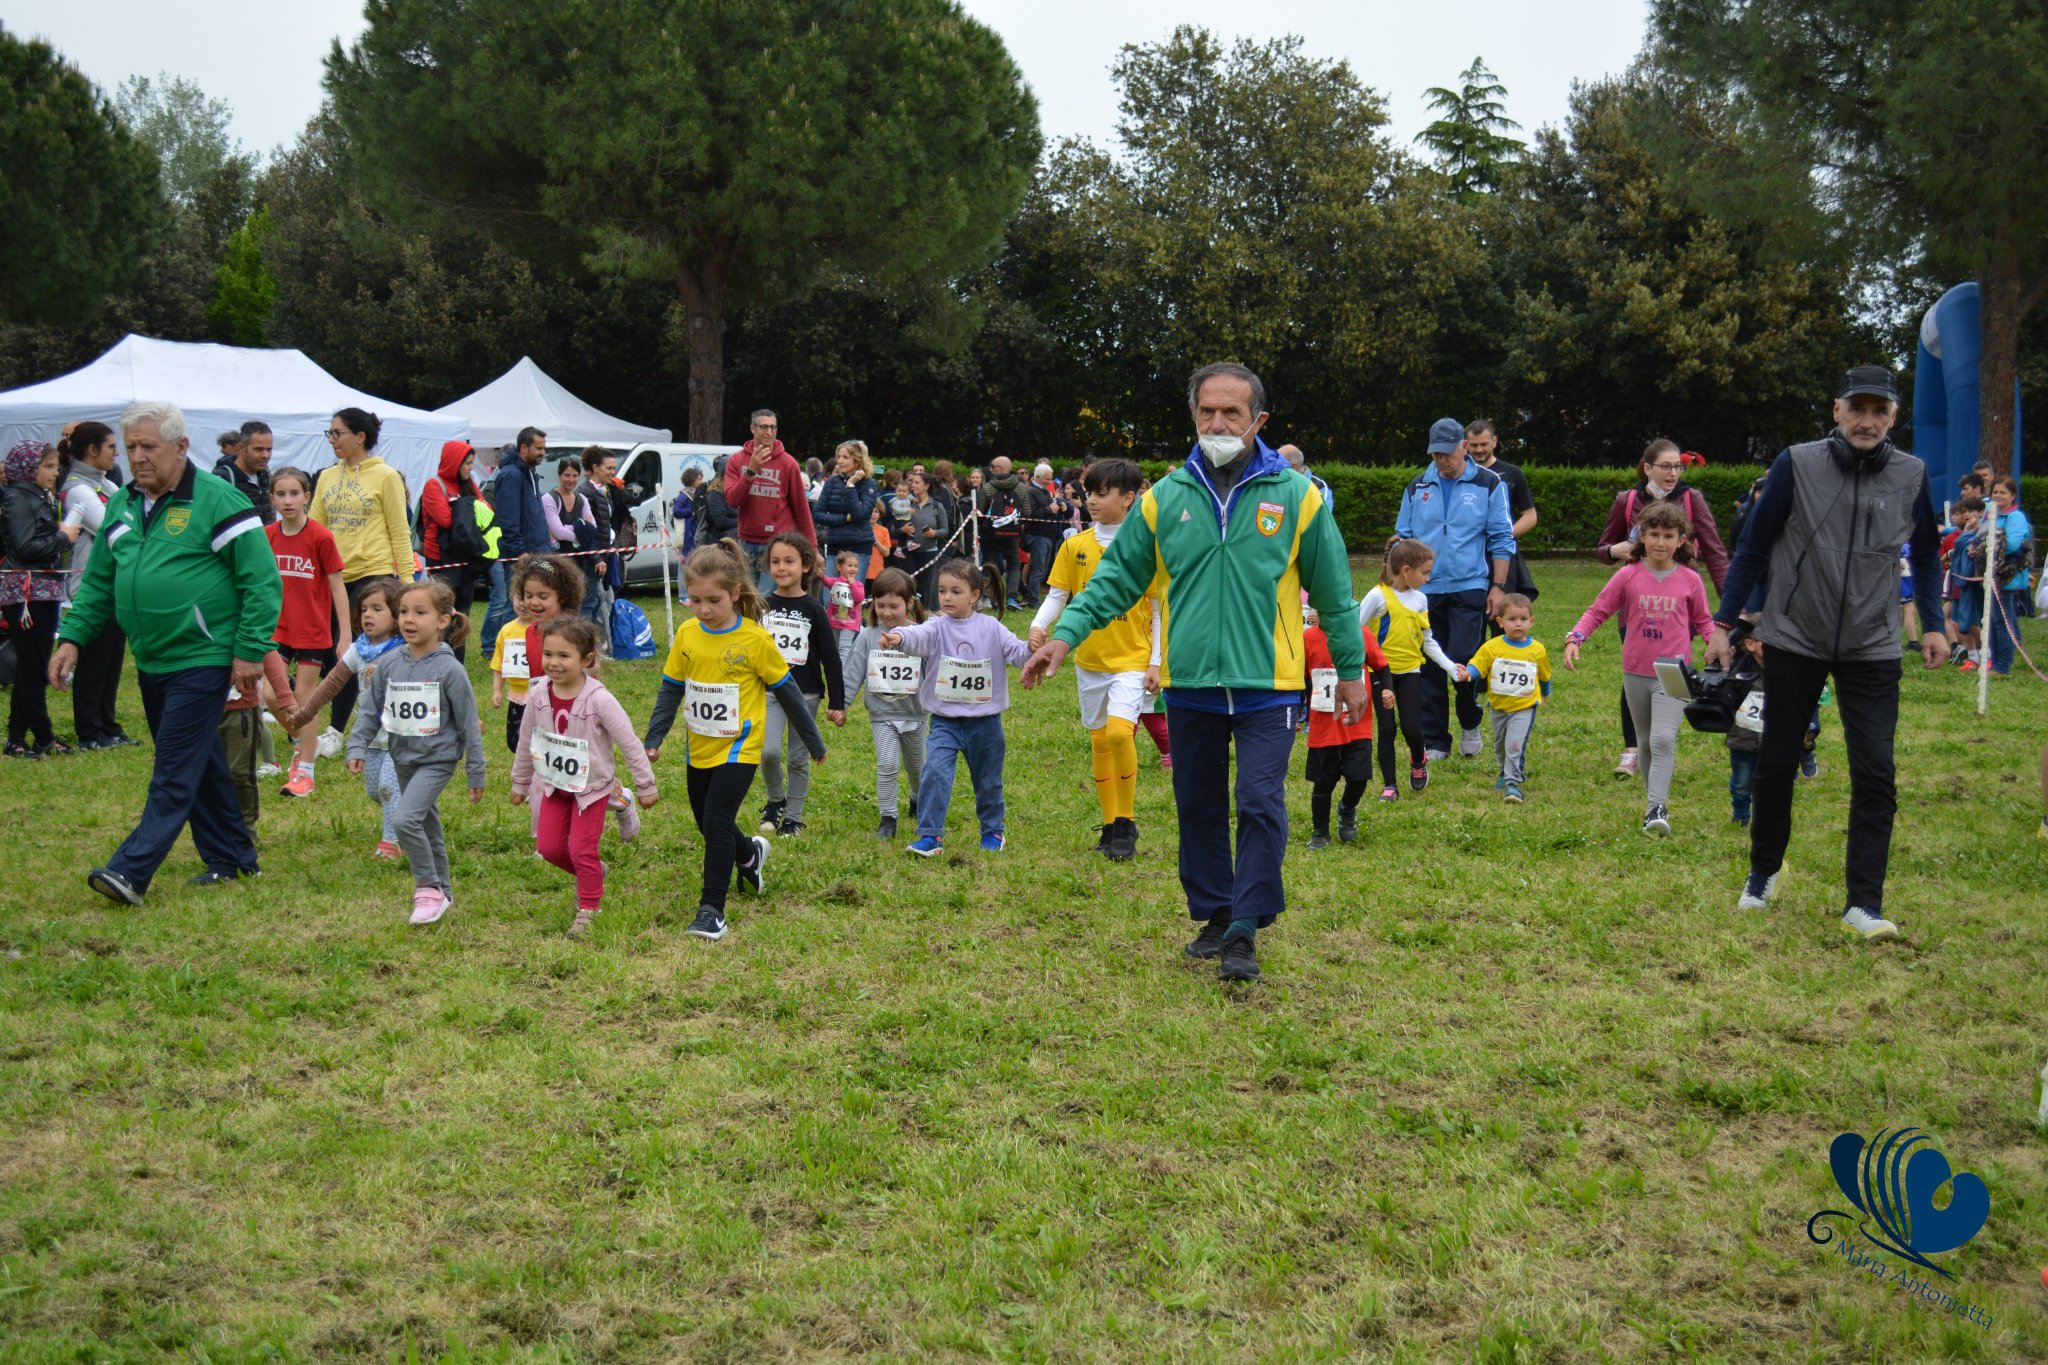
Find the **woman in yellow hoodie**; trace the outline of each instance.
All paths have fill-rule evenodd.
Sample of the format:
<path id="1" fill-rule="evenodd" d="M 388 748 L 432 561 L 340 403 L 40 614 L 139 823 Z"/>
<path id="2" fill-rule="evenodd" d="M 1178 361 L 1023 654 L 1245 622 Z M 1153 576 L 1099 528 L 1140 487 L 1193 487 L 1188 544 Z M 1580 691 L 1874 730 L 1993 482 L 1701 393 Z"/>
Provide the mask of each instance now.
<path id="1" fill-rule="evenodd" d="M 404 481 L 398 471 L 373 454 L 381 425 L 377 415 L 351 406 L 333 414 L 327 433 L 337 464 L 320 472 L 308 511 L 310 519 L 320 522 L 333 536 L 343 561 L 343 577 L 352 613 L 363 588 L 372 580 L 394 576 L 402 583 L 411 582 L 415 571 Z M 345 732 L 357 690 L 352 681 L 336 698 L 331 713 L 331 726 Z"/>

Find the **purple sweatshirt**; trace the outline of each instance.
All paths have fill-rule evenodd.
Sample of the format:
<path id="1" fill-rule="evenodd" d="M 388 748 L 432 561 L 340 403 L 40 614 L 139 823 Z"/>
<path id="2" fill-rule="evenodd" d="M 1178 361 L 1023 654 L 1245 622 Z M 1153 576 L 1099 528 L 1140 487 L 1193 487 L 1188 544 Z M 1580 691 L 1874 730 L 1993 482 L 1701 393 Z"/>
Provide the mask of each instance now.
<path id="1" fill-rule="evenodd" d="M 959 718 L 999 715 L 1008 705 L 1008 666 L 1022 666 L 1031 656 L 1031 647 L 991 616 L 977 613 L 963 620 L 941 614 L 921 624 L 910 624 L 900 627 L 901 651 L 928 658 L 919 690 L 920 705 L 931 714 Z M 992 693 L 989 701 L 975 703 L 939 702 L 936 697 L 941 658 L 948 656 L 968 660 L 994 660 Z"/>

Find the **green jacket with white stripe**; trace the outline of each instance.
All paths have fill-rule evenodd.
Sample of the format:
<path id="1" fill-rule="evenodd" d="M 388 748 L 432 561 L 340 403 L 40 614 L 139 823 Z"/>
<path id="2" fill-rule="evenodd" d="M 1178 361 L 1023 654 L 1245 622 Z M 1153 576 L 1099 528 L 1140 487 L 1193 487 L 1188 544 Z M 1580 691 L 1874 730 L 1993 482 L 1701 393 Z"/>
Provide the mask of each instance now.
<path id="1" fill-rule="evenodd" d="M 247 497 L 226 481 L 199 470 L 188 458 L 183 477 L 144 517 L 142 492 L 132 484 L 109 498 L 99 540 L 56 638 L 82 646 L 96 638 L 111 615 L 125 631 L 138 671 L 154 673 L 230 665 L 235 660 L 260 661 L 271 648 L 281 608 L 282 584 L 263 524 Z"/>

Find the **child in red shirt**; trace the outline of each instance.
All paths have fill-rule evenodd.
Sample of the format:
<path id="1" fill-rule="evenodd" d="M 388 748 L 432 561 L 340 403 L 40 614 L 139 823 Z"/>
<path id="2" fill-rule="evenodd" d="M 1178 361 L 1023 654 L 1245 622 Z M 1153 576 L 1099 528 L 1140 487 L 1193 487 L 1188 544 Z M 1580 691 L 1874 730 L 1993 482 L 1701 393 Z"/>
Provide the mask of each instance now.
<path id="1" fill-rule="evenodd" d="M 1337 672 L 1321 625 L 1309 624 L 1304 636 L 1309 685 L 1309 746 L 1305 775 L 1312 787 L 1311 805 L 1313 829 L 1308 848 L 1319 851 L 1330 846 L 1329 821 L 1332 796 L 1341 776 L 1346 788 L 1338 805 L 1338 838 L 1347 843 L 1357 839 L 1356 809 L 1373 776 L 1373 708 L 1368 706 L 1355 724 L 1346 723 L 1336 699 Z M 1370 681 L 1386 705 L 1393 705 L 1389 664 L 1372 630 L 1362 629 Z M 1304 608 L 1307 620 L 1315 621 L 1314 611 Z"/>
<path id="2" fill-rule="evenodd" d="M 274 641 L 293 674 L 292 699 L 302 707 L 337 661 L 334 633 L 337 620 L 345 627 L 351 618 L 342 578 L 345 564 L 329 529 L 307 517 L 312 481 L 302 470 L 289 467 L 273 472 L 270 495 L 280 518 L 264 528 L 278 566 L 284 595 Z M 312 719 L 295 734 L 296 750 L 282 795 L 308 797 L 315 789 L 314 770 L 319 724 Z"/>

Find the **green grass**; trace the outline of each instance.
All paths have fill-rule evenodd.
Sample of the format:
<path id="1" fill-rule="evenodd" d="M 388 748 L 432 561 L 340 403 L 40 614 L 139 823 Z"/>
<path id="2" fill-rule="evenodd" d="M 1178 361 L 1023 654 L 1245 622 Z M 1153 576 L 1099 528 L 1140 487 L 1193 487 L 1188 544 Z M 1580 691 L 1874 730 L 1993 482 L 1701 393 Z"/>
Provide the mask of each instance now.
<path id="1" fill-rule="evenodd" d="M 4 768 L 18 833 L 0 909 L 0 1351 L 4 1361 L 1003 1359 L 1999 1361 L 2048 1357 L 2039 1271 L 2048 1239 L 2042 1136 L 2033 1129 L 2048 935 L 2035 777 L 2044 689 L 2019 676 L 1995 689 L 1992 725 L 1973 717 L 1973 681 L 1909 673 L 1900 739 L 1903 807 L 1887 902 L 1907 940 L 1859 947 L 1837 929 L 1847 769 L 1830 715 L 1817 780 L 1800 786 L 1790 874 L 1772 912 L 1734 913 L 1746 844 L 1727 822 L 1725 752 L 1708 736 L 1682 740 L 1670 841 L 1643 841 L 1638 793 L 1615 781 L 1617 648 L 1604 633 L 1538 723 L 1527 806 L 1500 805 L 1484 760 L 1449 763 L 1424 797 L 1364 810 L 1362 844 L 1305 854 L 1307 788 L 1296 777 L 1288 914 L 1261 942 L 1265 981 L 1230 991 L 1186 959 L 1168 785 L 1141 736 L 1140 858 L 1121 868 L 1094 858 L 1092 788 L 1070 680 L 1020 700 L 1010 719 L 1010 852 L 916 860 L 872 842 L 872 762 L 859 707 L 813 789 L 810 832 L 777 849 L 765 902 L 735 898 L 725 943 L 688 939 L 699 853 L 672 755 L 642 842 L 616 847 L 608 908 L 588 943 L 568 942 L 569 879 L 530 857 L 525 812 L 504 801 L 506 754 L 487 716 L 493 793 L 479 810 L 449 799 L 458 910 L 435 931 L 408 929 L 409 877 L 367 859 L 377 826 L 359 785 L 329 763 L 312 801 L 265 800 L 262 883 L 203 894 L 181 884 L 197 865 L 182 844 L 143 910 L 117 910 L 82 885 L 140 808 L 146 750 Z M 1941 1262 L 1996 1325 L 1961 1322 L 1852 1270 L 1803 1232 L 1815 1209 L 1842 1206 L 1826 1162 L 1836 1132 L 1923 1126 L 1993 1194 L 1985 1231 Z M 1544 564 L 1536 633 L 1554 648 L 1601 578 L 1585 566 Z M 654 662 L 615 667 L 609 683 L 644 720 L 658 671 Z M 972 819 L 964 778 L 953 811 L 956 845 Z"/>

